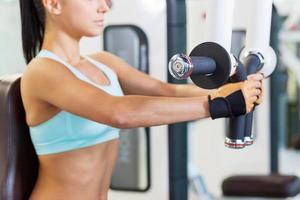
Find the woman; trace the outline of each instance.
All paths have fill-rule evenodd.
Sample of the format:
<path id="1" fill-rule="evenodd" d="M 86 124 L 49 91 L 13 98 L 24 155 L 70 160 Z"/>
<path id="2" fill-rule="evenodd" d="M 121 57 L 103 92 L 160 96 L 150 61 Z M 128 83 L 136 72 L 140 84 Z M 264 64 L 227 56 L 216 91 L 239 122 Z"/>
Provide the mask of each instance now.
<path id="1" fill-rule="evenodd" d="M 261 81 L 264 77 L 259 74 L 250 76 L 248 81 L 226 85 L 216 90 L 206 90 L 190 85 L 176 85 L 164 83 L 138 71 L 119 58 L 106 52 L 97 53 L 87 56 L 81 56 L 79 49 L 79 41 L 84 36 L 96 36 L 100 34 L 103 28 L 104 15 L 109 10 L 105 0 L 20 0 L 22 23 L 23 50 L 28 65 L 21 78 L 21 93 L 26 115 L 26 121 L 30 129 L 31 138 L 38 156 L 40 165 L 38 179 L 30 198 L 32 200 L 63 200 L 67 199 L 78 200 L 106 200 L 112 173 L 115 166 L 119 144 L 119 129 L 152 126 L 205 118 L 210 116 L 213 118 L 239 115 L 250 111 L 261 94 Z M 234 102 L 239 109 L 229 108 Z"/>

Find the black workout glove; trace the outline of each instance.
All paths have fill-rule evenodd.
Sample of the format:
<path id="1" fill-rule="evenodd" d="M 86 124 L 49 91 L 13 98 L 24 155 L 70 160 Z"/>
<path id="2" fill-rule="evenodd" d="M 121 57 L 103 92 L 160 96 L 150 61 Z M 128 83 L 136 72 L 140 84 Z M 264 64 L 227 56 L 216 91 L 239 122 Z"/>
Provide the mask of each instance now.
<path id="1" fill-rule="evenodd" d="M 246 114 L 246 103 L 242 92 L 239 88 L 239 90 L 235 91 L 227 96 L 225 97 L 220 96 L 218 97 L 214 97 L 213 100 L 211 95 L 209 95 L 209 109 L 211 116 L 212 119 L 227 117 L 231 117 L 232 118 L 237 116 Z"/>

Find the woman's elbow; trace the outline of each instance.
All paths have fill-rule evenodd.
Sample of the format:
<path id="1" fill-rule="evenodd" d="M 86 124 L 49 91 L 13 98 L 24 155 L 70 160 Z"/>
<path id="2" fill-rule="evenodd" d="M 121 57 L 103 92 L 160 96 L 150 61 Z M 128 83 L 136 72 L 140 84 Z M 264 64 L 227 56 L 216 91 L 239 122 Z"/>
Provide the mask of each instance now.
<path id="1" fill-rule="evenodd" d="M 125 113 L 125 112 L 120 111 L 116 113 L 113 116 L 112 122 L 112 126 L 116 128 L 123 129 L 135 128 L 136 126 L 134 124 L 132 119 L 126 114 Z"/>
<path id="2" fill-rule="evenodd" d="M 112 126 L 116 128 L 123 129 L 129 128 L 129 124 L 128 120 L 121 116 L 123 115 L 120 114 L 116 116 L 112 119 Z"/>
<path id="3" fill-rule="evenodd" d="M 142 121 L 139 116 L 140 116 L 140 109 L 137 109 L 137 106 L 132 104 L 124 103 L 120 101 L 114 104 L 115 105 L 112 114 L 111 112 L 111 116 L 112 126 L 121 129 L 127 129 L 140 127 L 142 125 Z"/>

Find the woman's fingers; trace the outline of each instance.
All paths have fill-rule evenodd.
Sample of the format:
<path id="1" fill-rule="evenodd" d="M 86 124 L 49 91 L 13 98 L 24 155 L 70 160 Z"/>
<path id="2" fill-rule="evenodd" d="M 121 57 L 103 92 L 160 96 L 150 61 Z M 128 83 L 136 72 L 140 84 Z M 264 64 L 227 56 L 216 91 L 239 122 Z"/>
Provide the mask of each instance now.
<path id="1" fill-rule="evenodd" d="M 262 83 L 259 81 L 248 80 L 247 83 L 247 87 L 251 88 L 255 88 L 260 89 L 262 87 Z"/>
<path id="2" fill-rule="evenodd" d="M 264 90 L 262 85 L 261 90 L 261 92 L 258 97 L 257 101 L 255 101 L 255 104 L 259 105 L 260 104 L 263 102 L 263 96 Z"/>
<path id="3" fill-rule="evenodd" d="M 258 98 L 258 96 L 251 96 L 250 98 L 251 104 L 255 104 L 254 103 Z"/>
<path id="4" fill-rule="evenodd" d="M 260 103 L 262 94 L 262 84 L 260 81 L 254 80 L 248 80 L 244 82 L 243 92 L 245 97 L 247 109 L 247 112 L 250 112 L 253 108 L 255 104 Z"/>
<path id="5" fill-rule="evenodd" d="M 257 97 L 261 94 L 261 90 L 256 88 L 252 88 L 254 89 L 251 89 L 251 95 L 253 96 L 257 96 Z"/>
<path id="6" fill-rule="evenodd" d="M 252 74 L 247 76 L 248 81 L 249 80 L 258 81 L 262 81 L 264 79 L 264 75 L 261 73 L 255 73 L 257 74 Z"/>

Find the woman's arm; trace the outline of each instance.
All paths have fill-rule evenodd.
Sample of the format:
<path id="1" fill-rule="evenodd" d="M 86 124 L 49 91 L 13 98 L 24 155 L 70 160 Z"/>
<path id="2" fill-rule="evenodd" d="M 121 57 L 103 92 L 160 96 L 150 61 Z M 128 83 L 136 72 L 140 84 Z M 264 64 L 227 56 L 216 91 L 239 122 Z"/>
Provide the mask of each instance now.
<path id="1" fill-rule="evenodd" d="M 200 88 L 195 85 L 189 84 L 175 84 L 165 83 L 137 70 L 124 61 L 120 58 L 114 55 L 107 52 L 103 52 L 92 55 L 93 58 L 105 64 L 110 67 L 118 74 L 119 80 L 125 94 L 128 95 L 143 95 L 154 96 L 177 97 L 193 97 L 206 96 L 215 91 L 213 90 L 208 90 Z"/>
<path id="2" fill-rule="evenodd" d="M 199 97 L 180 98 L 168 97 L 155 97 L 143 96 L 127 95 L 119 98 L 115 98 L 115 102 L 116 108 L 120 114 L 118 121 L 122 128 L 147 127 L 151 126 L 162 125 L 186 121 L 196 120 L 209 117 L 210 115 L 209 113 L 208 100 L 207 96 Z"/>
<path id="3" fill-rule="evenodd" d="M 110 95 L 102 90 L 90 84 L 75 77 L 73 73 L 69 71 L 66 67 L 59 63 L 49 59 L 41 58 L 31 63 L 22 77 L 21 86 L 21 91 L 25 94 L 40 101 L 85 118 L 115 127 L 120 128 L 125 128 L 146 127 L 179 122 L 199 119 L 209 117 L 208 100 L 207 96 L 203 97 L 176 98 L 172 97 L 156 97 L 150 96 L 130 95 L 119 97 Z"/>
<path id="4" fill-rule="evenodd" d="M 168 87 L 171 87 L 170 90 L 174 91 L 173 94 L 174 97 L 192 97 L 207 96 L 215 92 L 216 92 L 217 89 L 204 89 L 197 86 L 193 84 L 171 84 L 165 83 L 169 85 Z"/>

